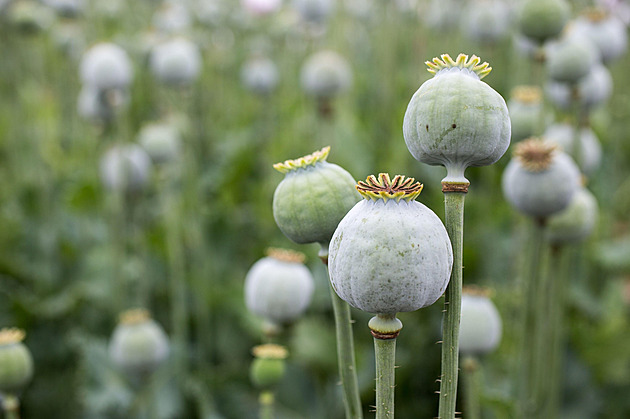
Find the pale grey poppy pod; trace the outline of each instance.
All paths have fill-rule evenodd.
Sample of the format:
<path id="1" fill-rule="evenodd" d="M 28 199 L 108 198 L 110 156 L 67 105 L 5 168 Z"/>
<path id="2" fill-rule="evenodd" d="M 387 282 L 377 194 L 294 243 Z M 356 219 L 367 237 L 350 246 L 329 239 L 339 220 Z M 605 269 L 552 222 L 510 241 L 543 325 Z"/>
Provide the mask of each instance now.
<path id="1" fill-rule="evenodd" d="M 85 52 L 81 60 L 79 69 L 81 81 L 85 84 L 100 90 L 126 88 L 131 83 L 133 76 L 133 69 L 132 64 L 126 52 L 120 47 L 111 43 L 100 43 L 93 46 Z"/>
<path id="2" fill-rule="evenodd" d="M 544 219 L 565 209 L 569 204 L 581 181 L 581 175 L 577 166 L 567 154 L 558 150 L 558 146 L 533 137 L 517 144 L 514 156 L 505 169 L 502 179 L 502 188 L 506 200 L 519 211 L 526 215 L 540 219 Z"/>
<path id="3" fill-rule="evenodd" d="M 100 164 L 100 171 L 101 179 L 105 187 L 110 190 L 121 190 L 125 192 L 134 192 L 143 188 L 148 182 L 151 169 L 151 160 L 147 153 L 139 146 L 135 144 L 126 144 L 124 145 L 116 145 L 109 149 L 102 158 Z"/>
<path id="4" fill-rule="evenodd" d="M 156 45 L 153 50 L 150 57 L 150 68 L 155 77 L 166 85 L 187 85 L 193 83 L 198 77 L 201 70 L 202 60 L 200 51 L 196 44 L 184 38 L 176 38 L 162 44 Z"/>
<path id="5" fill-rule="evenodd" d="M 598 217 L 598 206 L 596 198 L 586 188 L 581 187 L 574 195 L 568 207 L 559 213 L 549 218 L 548 222 L 547 233 L 549 241 L 555 244 L 579 243 L 590 236 L 596 224 Z"/>
<path id="6" fill-rule="evenodd" d="M 578 33 L 586 36 L 593 41 L 599 50 L 603 62 L 606 63 L 613 61 L 623 55 L 627 49 L 628 38 L 626 26 L 620 18 L 607 12 L 602 9 L 590 9 L 574 21 L 570 28 L 571 33 Z"/>
<path id="7" fill-rule="evenodd" d="M 245 281 L 245 300 L 248 310 L 254 314 L 262 317 L 270 323 L 281 325 L 296 320 L 309 307 L 314 289 L 314 281 L 311 273 L 303 263 L 304 255 L 298 252 L 280 249 L 268 249 L 268 256 L 257 261 L 248 271 Z"/>
<path id="8" fill-rule="evenodd" d="M 370 313 L 383 314 L 412 311 L 433 304 L 444 292 L 448 284 L 453 262 L 451 242 L 442 221 L 428 208 L 415 200 L 423 186 L 412 178 L 397 175 L 392 179 L 386 174 L 381 173 L 378 179 L 372 175 L 364 182 L 359 182 L 357 188 L 365 198 L 354 206 L 338 225 L 329 248 L 329 272 L 332 285 L 337 295 L 352 306 Z"/>
<path id="9" fill-rule="evenodd" d="M 255 56 L 245 62 L 241 70 L 241 79 L 245 87 L 251 91 L 257 94 L 263 95 L 271 93 L 277 86 L 279 79 L 278 69 L 275 63 L 269 58 L 260 56 Z"/>
<path id="10" fill-rule="evenodd" d="M 485 44 L 490 44 L 495 43 L 506 37 L 510 31 L 512 23 L 510 12 L 510 7 L 502 0 L 480 0 L 469 3 L 461 17 L 461 25 L 466 36 L 472 40 Z"/>
<path id="11" fill-rule="evenodd" d="M 557 123 L 548 127 L 543 136 L 546 141 L 550 141 L 559 145 L 563 151 L 570 155 L 578 164 L 582 172 L 586 175 L 592 175 L 599 167 L 602 160 L 602 148 L 600 142 L 592 129 L 588 127 L 580 127 L 577 139 L 580 142 L 576 142 L 575 127 L 569 123 Z"/>
<path id="12" fill-rule="evenodd" d="M 551 80 L 545 85 L 545 91 L 546 95 L 552 103 L 561 109 L 569 111 L 576 102 L 585 111 L 590 111 L 595 107 L 603 104 L 611 97 L 613 86 L 613 81 L 609 70 L 603 64 L 595 64 L 591 68 L 588 74 L 580 79 L 576 85 L 572 85 Z"/>
<path id="13" fill-rule="evenodd" d="M 170 346 L 168 338 L 161 326 L 151 318 L 148 312 L 142 309 L 132 309 L 121 314 L 120 320 L 114 331 L 109 344 L 109 355 L 113 363 L 125 373 L 134 376 L 141 378 L 155 371 L 168 357 L 170 350 Z"/>
<path id="14" fill-rule="evenodd" d="M 533 136 L 541 123 L 546 124 L 548 119 L 544 117 L 541 122 L 541 116 L 543 105 L 543 99 L 541 89 L 535 86 L 517 86 L 512 91 L 511 97 L 507 104 L 509 110 L 511 125 L 511 140 L 514 142 L 522 140 Z"/>
<path id="15" fill-rule="evenodd" d="M 471 355 L 480 355 L 488 353 L 494 350 L 499 345 L 502 334 L 502 321 L 499 313 L 495 305 L 489 297 L 489 293 L 485 290 L 476 288 L 465 287 L 462 292 L 460 332 L 459 337 L 459 351 L 464 354 Z"/>
<path id="16" fill-rule="evenodd" d="M 333 51 L 327 50 L 323 50 L 311 55 L 302 66 L 300 78 L 302 87 L 306 93 L 312 96 L 320 98 L 326 98 L 333 97 L 348 89 L 352 82 L 352 74 L 350 66 L 345 58 Z"/>
<path id="17" fill-rule="evenodd" d="M 291 5 L 298 13 L 304 21 L 311 22 L 321 23 L 327 20 L 334 11 L 335 7 L 335 3 L 334 0 L 292 0 Z"/>
<path id="18" fill-rule="evenodd" d="M 111 89 L 103 90 L 85 84 L 80 91 L 77 101 L 77 110 L 79 115 L 83 118 L 96 122 L 109 122 L 115 117 L 118 111 L 125 108 L 129 101 L 129 92 L 125 89 Z"/>
<path id="19" fill-rule="evenodd" d="M 487 84 L 480 80 L 492 70 L 487 63 L 480 64 L 479 57 L 460 54 L 455 61 L 446 53 L 439 58 L 434 58 L 432 62 L 426 62 L 434 76 L 422 84 L 412 97 L 405 113 L 403 124 L 403 133 L 406 144 L 412 155 L 421 162 L 432 165 L 444 165 L 447 170 L 447 177 L 444 181 L 468 183 L 464 176 L 465 169 L 470 166 L 483 166 L 493 164 L 503 155 L 509 146 L 511 129 L 507 106 L 503 98 Z"/>
<path id="20" fill-rule="evenodd" d="M 600 62 L 600 58 L 599 51 L 595 45 L 588 37 L 579 34 L 575 34 L 570 36 L 566 36 L 559 40 L 548 44 L 545 48 L 546 54 L 546 60 L 545 62 L 548 75 L 551 80 L 558 82 L 576 84 L 584 77 L 588 75 L 592 68 Z"/>
<path id="21" fill-rule="evenodd" d="M 138 142 L 150 157 L 155 164 L 164 163 L 175 160 L 179 156 L 182 142 L 180 133 L 178 128 L 173 124 L 162 122 L 150 123 L 143 126 L 138 135 Z"/>

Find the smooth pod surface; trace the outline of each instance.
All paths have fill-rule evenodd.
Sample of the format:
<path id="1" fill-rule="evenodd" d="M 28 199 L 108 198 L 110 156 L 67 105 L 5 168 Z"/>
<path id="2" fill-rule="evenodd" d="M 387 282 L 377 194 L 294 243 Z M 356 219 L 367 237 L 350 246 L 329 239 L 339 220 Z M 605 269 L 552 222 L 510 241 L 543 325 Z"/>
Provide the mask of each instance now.
<path id="1" fill-rule="evenodd" d="M 474 355 L 484 354 L 490 352 L 496 348 L 500 342 L 502 334 L 502 323 L 500 315 L 494 304 L 488 297 L 479 295 L 472 295 L 463 293 L 462 297 L 460 330 L 459 341 L 459 352 Z"/>
<path id="2" fill-rule="evenodd" d="M 316 242 L 325 243 L 329 242 L 339 222 L 361 197 L 355 188 L 355 180 L 347 171 L 339 166 L 325 161 L 321 161 L 315 164 L 287 172 L 284 178 L 276 188 L 273 199 L 273 213 L 275 221 L 280 229 L 288 238 L 297 243 L 303 244 Z"/>
<path id="3" fill-rule="evenodd" d="M 441 70 L 432 78 L 423 83 L 413 96 L 404 115 L 403 132 L 406 144 L 412 155 L 419 161 L 432 165 L 442 165 L 462 176 L 466 167 L 490 165 L 498 160 L 505 152 L 509 146 L 511 129 L 507 106 L 503 98 L 492 88 L 480 80 L 478 76 L 469 70 L 455 67 Z"/>
<path id="4" fill-rule="evenodd" d="M 543 136 L 546 141 L 550 141 L 559 145 L 563 151 L 572 156 L 579 165 L 582 171 L 586 175 L 590 175 L 598 169 L 602 160 L 602 148 L 599 140 L 593 130 L 588 127 L 581 127 L 576 139 L 575 130 L 577 129 L 572 125 L 568 123 L 560 123 L 554 124 L 547 128 Z"/>
<path id="5" fill-rule="evenodd" d="M 527 0 L 522 3 L 517 15 L 517 23 L 520 30 L 525 36 L 540 43 L 559 35 L 563 29 L 570 16 L 570 8 L 568 3 L 564 0 Z"/>
<path id="6" fill-rule="evenodd" d="M 133 68 L 130 60 L 126 52 L 120 47 L 111 43 L 100 43 L 93 46 L 85 52 L 81 60 L 79 70 L 81 79 L 83 83 L 99 89 L 106 89 L 125 88 L 131 83 L 133 75 Z"/>
<path id="7" fill-rule="evenodd" d="M 505 169 L 502 180 L 503 193 L 508 202 L 521 212 L 532 217 L 544 218 L 559 212 L 568 206 L 580 183 L 581 175 L 576 165 L 568 155 L 562 152 L 556 152 L 549 167 L 541 171 L 531 171 L 526 168 L 515 158 L 510 161 Z"/>
<path id="8" fill-rule="evenodd" d="M 301 263 L 282 261 L 269 256 L 259 260 L 250 268 L 245 280 L 245 300 L 247 308 L 253 313 L 260 316 L 273 323 L 280 324 L 291 322 L 300 316 L 310 304 L 314 288 L 314 282 L 311 272 Z"/>
<path id="9" fill-rule="evenodd" d="M 121 323 L 114 330 L 109 346 L 109 353 L 113 363 L 126 373 L 133 374 L 145 374 L 153 372 L 168 356 L 170 351 L 168 338 L 160 325 L 151 319 L 147 319 L 139 323 L 129 324 Z"/>
<path id="10" fill-rule="evenodd" d="M 13 343 L 0 344 L 0 392 L 4 394 L 14 394 L 20 392 L 27 383 L 31 380 L 33 373 L 33 360 L 29 350 L 22 342 L 11 342 Z"/>
<path id="11" fill-rule="evenodd" d="M 587 238 L 592 232 L 596 224 L 598 217 L 598 207 L 597 200 L 590 191 L 582 187 L 576 192 L 567 208 L 555 215 L 549 218 L 547 231 L 549 240 L 553 243 L 559 244 L 568 243 L 577 243 Z"/>
<path id="12" fill-rule="evenodd" d="M 411 311 L 433 304 L 444 292 L 449 281 L 453 260 L 451 244 L 447 232 L 440 219 L 428 208 L 419 202 L 402 200 L 398 202 L 391 200 L 364 201 L 358 203 L 342 220 L 333 237 L 329 251 L 329 268 L 331 284 L 338 295 L 352 306 L 371 313 L 393 313 Z"/>
<path id="13" fill-rule="evenodd" d="M 195 81 L 200 73 L 202 62 L 201 55 L 196 44 L 184 38 L 178 38 L 156 46 L 153 50 L 150 57 L 150 67 L 152 72 L 159 80 L 168 85 L 184 85 L 189 84 Z"/>

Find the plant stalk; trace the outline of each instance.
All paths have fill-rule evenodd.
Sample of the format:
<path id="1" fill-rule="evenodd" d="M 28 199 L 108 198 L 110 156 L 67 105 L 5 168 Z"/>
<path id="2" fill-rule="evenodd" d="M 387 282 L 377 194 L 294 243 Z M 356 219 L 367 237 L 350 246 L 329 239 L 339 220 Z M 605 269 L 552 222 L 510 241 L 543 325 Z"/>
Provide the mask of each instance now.
<path id="1" fill-rule="evenodd" d="M 334 314 L 336 330 L 338 365 L 342 388 L 346 417 L 348 419 L 363 419 L 363 414 L 356 370 L 356 365 L 352 324 L 353 320 L 351 319 L 350 306 L 337 295 L 329 281 L 330 290 Z M 322 246 L 319 255 L 326 266 L 328 266 L 328 244 Z"/>
<path id="2" fill-rule="evenodd" d="M 523 349 L 521 364 L 519 396 L 519 408 L 518 417 L 525 418 L 533 418 L 540 414 L 542 390 L 541 386 L 544 380 L 544 364 L 543 360 L 547 346 L 545 339 L 546 306 L 547 292 L 547 286 L 542 268 L 544 264 L 545 242 L 544 236 L 546 223 L 544 219 L 534 221 L 530 245 L 529 266 L 528 272 L 524 276 L 524 284 L 526 291 L 525 311 L 521 344 Z"/>
<path id="3" fill-rule="evenodd" d="M 19 400 L 16 396 L 8 394 L 2 394 L 2 407 L 4 414 L 5 419 L 20 419 L 19 410 Z"/>
<path id="4" fill-rule="evenodd" d="M 403 324 L 393 315 L 379 314 L 370 321 L 369 325 L 374 339 L 376 374 L 376 419 L 394 419 L 395 388 L 395 359 L 396 339 Z"/>
<path id="5" fill-rule="evenodd" d="M 441 360 L 442 370 L 440 381 L 439 419 L 454 419 L 456 411 L 457 385 L 458 381 L 459 341 L 459 335 L 461 312 L 461 299 L 463 279 L 463 232 L 465 191 L 447 191 L 448 184 L 444 184 L 443 188 L 445 200 L 445 221 L 446 229 L 450 238 L 453 250 L 453 266 L 449 283 L 445 293 L 443 325 L 442 354 Z"/>
<path id="6" fill-rule="evenodd" d="M 259 399 L 259 404 L 260 408 L 259 413 L 259 419 L 275 419 L 274 412 L 274 405 L 275 399 L 274 394 L 270 391 L 265 391 L 260 394 Z"/>
<path id="7" fill-rule="evenodd" d="M 549 338 L 551 345 L 551 352 L 549 386 L 549 401 L 546 406 L 545 417 L 559 417 L 559 411 L 561 403 L 562 385 L 562 371 L 564 363 L 563 357 L 565 340 L 564 326 L 564 322 L 567 288 L 569 275 L 568 254 L 566 246 L 560 245 L 552 247 L 552 281 L 553 279 L 550 312 L 550 319 L 552 326 L 551 333 Z"/>
<path id="8" fill-rule="evenodd" d="M 466 419 L 481 419 L 480 392 L 480 367 L 479 362 L 475 356 L 466 356 L 463 360 L 463 382 L 465 390 L 465 400 L 464 398 L 465 407 L 464 412 Z"/>

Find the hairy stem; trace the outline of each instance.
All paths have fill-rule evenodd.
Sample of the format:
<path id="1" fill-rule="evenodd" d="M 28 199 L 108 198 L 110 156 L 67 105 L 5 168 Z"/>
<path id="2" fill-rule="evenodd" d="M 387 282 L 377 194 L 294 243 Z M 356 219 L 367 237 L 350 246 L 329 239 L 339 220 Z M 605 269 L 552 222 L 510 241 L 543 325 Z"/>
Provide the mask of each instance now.
<path id="1" fill-rule="evenodd" d="M 451 419 L 455 418 L 458 377 L 458 365 L 459 335 L 461 311 L 461 298 L 463 279 L 463 232 L 465 192 L 445 192 L 445 225 L 452 244 L 453 252 L 453 266 L 449 284 L 445 293 L 445 299 L 443 325 L 442 354 L 441 360 L 442 370 L 440 382 L 439 419 Z"/>
<path id="2" fill-rule="evenodd" d="M 376 419 L 394 419 L 395 382 L 395 360 L 396 338 L 402 325 L 395 315 L 384 315 L 380 314 L 373 318 L 369 323 L 374 339 L 376 373 Z"/>
<path id="3" fill-rule="evenodd" d="M 329 282 L 335 321 L 337 347 L 338 365 L 342 388 L 346 417 L 348 419 L 362 419 L 363 415 L 357 377 L 352 324 L 353 320 L 351 319 L 350 306 L 338 296 L 332 287 Z M 322 245 L 320 252 L 320 257 L 327 267 L 328 255 L 328 246 Z"/>

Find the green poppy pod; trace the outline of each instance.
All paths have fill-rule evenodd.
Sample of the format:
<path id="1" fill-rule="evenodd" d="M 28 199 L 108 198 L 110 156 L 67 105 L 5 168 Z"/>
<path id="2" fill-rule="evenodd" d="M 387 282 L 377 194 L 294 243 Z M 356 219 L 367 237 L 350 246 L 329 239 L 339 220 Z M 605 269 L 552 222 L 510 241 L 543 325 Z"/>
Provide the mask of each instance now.
<path id="1" fill-rule="evenodd" d="M 268 256 L 259 260 L 252 266 L 247 274 L 245 282 L 245 299 L 246 305 L 250 312 L 262 317 L 270 323 L 279 325 L 292 322 L 304 312 L 310 303 L 314 289 L 314 281 L 311 273 L 303 263 L 305 258 L 302 253 L 281 249 L 267 249 Z"/>
<path id="2" fill-rule="evenodd" d="M 432 165 L 444 165 L 447 170 L 447 176 L 443 182 L 468 184 L 464 176 L 465 169 L 470 166 L 485 166 L 496 162 L 505 152 L 509 146 L 511 129 L 507 106 L 503 98 L 494 89 L 480 80 L 492 70 L 487 63 L 480 64 L 479 57 L 460 54 L 455 61 L 446 53 L 439 58 L 434 58 L 432 62 L 427 62 L 430 72 L 436 74 L 420 86 L 411 99 L 404 116 L 403 131 L 406 144 L 412 155 L 419 161 Z"/>
<path id="3" fill-rule="evenodd" d="M 503 174 L 502 181 L 502 188 L 506 200 L 519 211 L 526 215 L 541 219 L 544 219 L 565 209 L 569 204 L 581 181 L 581 175 L 577 166 L 567 154 L 559 151 L 557 145 L 537 138 L 532 138 L 518 143 L 514 153 L 514 157 L 508 164 Z"/>
<path id="4" fill-rule="evenodd" d="M 572 34 L 561 39 L 550 43 L 546 46 L 546 68 L 550 79 L 558 82 L 576 84 L 583 78 L 588 75 L 592 68 L 599 63 L 600 59 L 599 51 L 594 43 L 586 36 L 579 34 Z"/>
<path id="5" fill-rule="evenodd" d="M 562 31 L 570 16 L 570 8 L 568 4 L 565 0 L 528 0 L 523 2 L 520 9 L 517 14 L 517 21 L 518 27 L 522 34 L 531 39 L 536 41 L 541 44 L 550 39 L 558 36 Z"/>
<path id="6" fill-rule="evenodd" d="M 33 361 L 29 350 L 22 342 L 26 334 L 22 330 L 14 328 L 3 328 L 0 332 L 0 392 L 4 395 L 15 395 L 23 390 L 26 385 L 31 379 L 33 375 Z"/>
<path id="7" fill-rule="evenodd" d="M 479 355 L 488 353 L 494 350 L 500 342 L 502 334 L 502 323 L 500 315 L 496 307 L 490 298 L 490 294 L 488 290 L 475 287 L 464 287 L 462 291 L 461 314 L 461 318 L 459 340 L 459 349 L 460 353 L 471 355 Z"/>
<path id="8" fill-rule="evenodd" d="M 349 173 L 339 166 L 326 161 L 331 147 L 326 147 L 321 150 L 295 160 L 289 160 L 274 165 L 275 169 L 285 174 L 285 177 L 276 188 L 273 199 L 273 214 L 278 227 L 288 238 L 297 243 L 303 244 L 316 242 L 327 246 L 339 222 L 350 209 L 361 199 L 355 188 L 355 181 Z"/>
<path id="9" fill-rule="evenodd" d="M 391 179 L 388 174 L 381 173 L 378 178 L 371 176 L 357 184 L 357 189 L 365 199 L 355 205 L 339 224 L 332 239 L 329 250 L 329 272 L 332 285 L 339 297 L 355 307 L 367 312 L 388 315 L 415 310 L 433 304 L 444 292 L 449 281 L 453 260 L 451 243 L 445 227 L 435 213 L 414 199 L 421 193 L 422 185 L 413 179 L 398 175 Z"/>
<path id="10" fill-rule="evenodd" d="M 286 367 L 286 359 L 288 353 L 285 347 L 275 344 L 265 344 L 254 347 L 252 351 L 255 358 L 250 367 L 250 379 L 255 386 L 262 389 L 266 389 L 278 383 L 284 375 Z"/>
<path id="11" fill-rule="evenodd" d="M 167 358 L 170 351 L 168 338 L 161 326 L 151 318 L 149 312 L 143 309 L 133 309 L 123 312 L 120 316 L 120 320 L 113 333 L 109 346 L 110 357 L 114 364 L 128 375 L 141 378 L 155 371 Z"/>
<path id="12" fill-rule="evenodd" d="M 557 244 L 578 243 L 590 236 L 596 224 L 598 216 L 598 206 L 597 201 L 593 194 L 582 186 L 574 195 L 569 205 L 562 211 L 549 218 L 547 230 L 548 238 L 551 243 Z"/>

